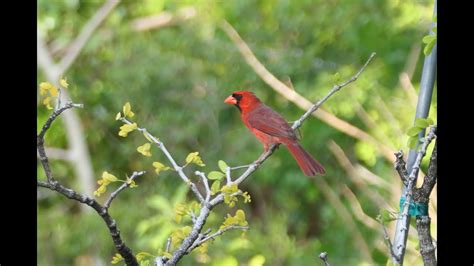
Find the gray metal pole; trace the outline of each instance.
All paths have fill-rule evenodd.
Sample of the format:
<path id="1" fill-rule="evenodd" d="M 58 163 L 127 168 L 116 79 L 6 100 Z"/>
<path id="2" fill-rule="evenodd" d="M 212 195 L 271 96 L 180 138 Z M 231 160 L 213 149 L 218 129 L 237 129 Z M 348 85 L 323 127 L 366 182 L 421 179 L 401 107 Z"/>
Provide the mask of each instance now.
<path id="1" fill-rule="evenodd" d="M 416 112 L 415 118 L 425 118 L 428 116 L 431 102 L 434 84 L 436 77 L 437 53 L 437 45 L 435 45 L 432 50 L 431 54 L 425 58 L 420 85 L 420 89 Z M 409 215 L 404 218 L 398 219 L 393 243 L 393 250 L 392 262 L 399 264 L 403 264 L 409 227 L 410 217 Z M 407 169 L 410 174 L 414 163 L 416 159 L 416 151 L 420 143 L 420 139 L 426 134 L 424 129 L 418 136 L 418 142 L 415 149 L 409 151 L 407 162 Z M 402 193 L 402 197 L 407 197 L 407 189 L 404 185 Z M 437 15 L 437 1 L 435 1 L 434 8 L 434 15 Z M 437 24 L 433 23 L 431 27 L 431 28 Z M 431 30 L 430 34 L 434 34 Z"/>

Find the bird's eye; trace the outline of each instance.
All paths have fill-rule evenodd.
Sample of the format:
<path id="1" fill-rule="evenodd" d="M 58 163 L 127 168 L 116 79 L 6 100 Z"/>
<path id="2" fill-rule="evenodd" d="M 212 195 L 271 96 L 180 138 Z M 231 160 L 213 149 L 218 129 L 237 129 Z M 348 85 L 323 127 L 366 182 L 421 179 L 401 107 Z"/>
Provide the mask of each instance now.
<path id="1" fill-rule="evenodd" d="M 242 97 L 242 95 L 240 94 L 233 93 L 232 96 L 234 98 L 238 101 L 240 101 Z"/>

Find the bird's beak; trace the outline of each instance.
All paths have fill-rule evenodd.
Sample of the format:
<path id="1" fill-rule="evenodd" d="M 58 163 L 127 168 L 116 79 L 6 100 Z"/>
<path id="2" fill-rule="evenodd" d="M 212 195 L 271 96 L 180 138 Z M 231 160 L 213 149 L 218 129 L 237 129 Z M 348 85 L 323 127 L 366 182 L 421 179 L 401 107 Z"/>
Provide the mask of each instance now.
<path id="1" fill-rule="evenodd" d="M 237 100 L 232 96 L 230 96 L 226 98 L 224 102 L 225 103 L 233 105 L 237 104 Z"/>

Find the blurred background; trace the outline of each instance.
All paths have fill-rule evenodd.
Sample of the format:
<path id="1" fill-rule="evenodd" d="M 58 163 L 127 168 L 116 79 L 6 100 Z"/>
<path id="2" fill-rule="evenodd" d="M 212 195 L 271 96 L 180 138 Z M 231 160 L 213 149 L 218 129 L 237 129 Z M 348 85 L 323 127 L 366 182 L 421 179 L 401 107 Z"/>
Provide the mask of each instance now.
<path id="1" fill-rule="evenodd" d="M 312 103 L 325 96 L 335 83 L 351 78 L 374 51 L 378 55 L 357 81 L 330 98 L 301 128 L 302 145 L 325 166 L 328 175 L 311 179 L 304 176 L 288 152 L 281 148 L 256 172 L 239 187 L 251 194 L 252 202 L 246 205 L 241 201 L 232 209 L 223 204 L 216 208 L 205 227 L 218 228 L 227 214 L 241 208 L 245 210 L 250 229 L 244 236 L 238 231 L 225 233 L 210 245 L 207 254 L 192 253 L 181 261 L 181 265 L 257 265 L 264 260 L 264 265 L 320 265 L 319 252 L 327 251 L 332 265 L 386 265 L 388 249 L 384 243 L 382 227 L 376 220 L 377 214 L 397 212 L 402 183 L 393 168 L 393 152 L 403 149 L 407 155 L 407 129 L 413 124 L 424 53 L 422 39 L 431 24 L 434 0 L 292 1 L 208 1 L 126 0 L 115 6 L 86 41 L 79 54 L 61 76 L 66 76 L 69 84 L 68 94 L 75 102 L 84 104 L 84 109 L 75 110 L 81 130 L 64 117 L 54 124 L 45 137 L 54 176 L 62 183 L 92 196 L 103 170 L 122 178 L 137 170 L 147 170 L 147 174 L 137 179 L 138 188 L 123 191 L 111 206 L 110 213 L 118 223 L 124 242 L 136 252 L 143 251 L 155 254 L 163 248 L 170 233 L 182 226 L 174 221 L 174 209 L 177 203 L 194 199 L 181 180 L 171 171 L 155 174 L 151 162 L 156 161 L 167 162 L 157 149 L 152 149 L 153 157 L 144 157 L 135 150 L 146 141 L 141 134 L 132 133 L 126 138 L 117 136 L 121 123 L 114 118 L 125 102 L 130 102 L 137 122 L 163 141 L 178 162 L 183 163 L 188 152 L 199 151 L 206 166 L 201 170 L 208 172 L 217 169 L 217 161 L 221 159 L 233 166 L 251 163 L 262 153 L 262 146 L 241 122 L 237 109 L 222 102 L 234 90 L 250 90 L 289 121 L 297 120 L 305 111 L 265 83 L 247 63 L 221 24 L 224 19 L 237 31 L 263 65 L 280 80 Z M 49 190 L 38 188 L 38 265 L 108 265 L 116 251 L 107 229 L 100 218 L 77 203 Z M 105 2 L 101 1 L 57 0 L 38 0 L 38 33 L 51 59 L 58 60 L 75 49 L 71 44 Z M 421 265 L 416 231 L 412 225 L 405 261 L 406 265 Z M 50 113 L 41 103 L 42 99 L 38 96 L 38 132 Z M 38 65 L 38 84 L 52 77 L 51 66 Z M 433 235 L 436 240 L 436 187 L 430 205 Z M 429 116 L 436 120 L 436 92 Z M 38 162 L 38 179 L 45 179 L 44 171 Z M 386 224 L 392 238 L 395 222 Z M 185 171 L 191 176 L 196 167 L 191 165 Z M 114 185 L 98 201 L 103 202 Z M 76 148 L 85 143 L 87 150 Z M 426 158 L 421 169 L 426 170 Z"/>

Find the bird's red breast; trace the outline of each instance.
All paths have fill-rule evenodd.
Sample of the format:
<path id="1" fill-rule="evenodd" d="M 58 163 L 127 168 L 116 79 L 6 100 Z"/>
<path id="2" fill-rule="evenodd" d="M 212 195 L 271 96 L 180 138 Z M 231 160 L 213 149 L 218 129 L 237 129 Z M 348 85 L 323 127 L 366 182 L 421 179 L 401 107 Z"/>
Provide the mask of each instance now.
<path id="1" fill-rule="evenodd" d="M 243 122 L 264 146 L 265 152 L 271 144 L 277 143 L 281 143 L 288 147 L 289 150 L 294 157 L 305 174 L 312 177 L 316 174 L 325 174 L 324 168 L 299 145 L 298 140 L 294 131 L 282 116 L 264 104 L 256 97 L 254 93 L 246 91 L 237 91 L 225 99 L 225 103 L 233 105 L 239 109 Z"/>

